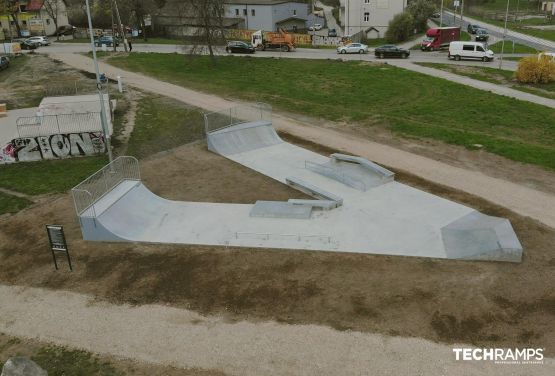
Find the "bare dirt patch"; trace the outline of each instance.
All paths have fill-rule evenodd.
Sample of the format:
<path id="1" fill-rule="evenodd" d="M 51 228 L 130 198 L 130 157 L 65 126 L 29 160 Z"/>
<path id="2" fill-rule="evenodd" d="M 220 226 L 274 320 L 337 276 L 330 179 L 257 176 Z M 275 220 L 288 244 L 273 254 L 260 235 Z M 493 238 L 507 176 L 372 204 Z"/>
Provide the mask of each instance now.
<path id="1" fill-rule="evenodd" d="M 547 356 L 552 356 L 555 345 L 555 330 L 552 324 L 555 317 L 554 266 L 555 230 L 473 196 L 434 184 L 399 171 L 397 180 L 479 209 L 488 214 L 509 217 L 525 249 L 523 262 L 519 264 L 441 260 L 425 258 L 217 247 L 103 243 L 82 242 L 70 195 L 59 195 L 46 202 L 0 220 L 0 279 L 2 283 L 70 290 L 88 294 L 117 303 L 159 303 L 196 310 L 204 314 L 219 314 L 231 320 L 275 320 L 288 323 L 316 323 L 336 328 L 424 338 L 449 343 L 461 341 L 480 345 L 545 347 Z M 143 160 L 141 168 L 145 184 L 156 193 L 170 199 L 221 202 L 251 203 L 258 199 L 281 200 L 302 195 L 286 186 L 207 151 L 202 143 L 194 143 Z M 54 272 L 43 225 L 48 222 L 64 224 L 76 267 L 73 274 L 65 269 Z M 334 151 L 293 138 L 296 143 L 325 154 Z"/>

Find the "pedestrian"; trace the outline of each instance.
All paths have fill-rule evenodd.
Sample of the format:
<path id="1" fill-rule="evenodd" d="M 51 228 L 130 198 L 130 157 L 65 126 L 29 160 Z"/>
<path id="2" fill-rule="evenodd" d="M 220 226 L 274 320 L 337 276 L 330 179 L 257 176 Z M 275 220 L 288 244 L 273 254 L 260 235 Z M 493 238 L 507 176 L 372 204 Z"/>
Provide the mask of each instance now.
<path id="1" fill-rule="evenodd" d="M 130 38 L 128 40 L 128 44 L 129 52 L 133 51 L 132 50 L 132 42 Z"/>

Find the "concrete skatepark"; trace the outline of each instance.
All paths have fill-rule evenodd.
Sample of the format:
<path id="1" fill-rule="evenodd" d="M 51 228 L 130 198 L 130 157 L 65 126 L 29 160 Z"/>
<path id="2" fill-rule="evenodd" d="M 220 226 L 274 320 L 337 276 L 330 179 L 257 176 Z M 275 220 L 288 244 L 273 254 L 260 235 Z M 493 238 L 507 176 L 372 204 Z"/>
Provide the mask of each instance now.
<path id="1" fill-rule="evenodd" d="M 72 192 L 84 239 L 94 241 L 129 241 L 332 251 L 458 259 L 521 262 L 522 247 L 508 220 L 484 215 L 471 208 L 452 202 L 394 181 L 394 173 L 362 158 L 339 154 L 327 157 L 282 141 L 273 128 L 270 106 L 259 104 L 250 106 L 243 106 L 205 115 L 208 148 L 214 152 L 312 196 L 313 200 L 292 197 L 287 201 L 258 201 L 252 204 L 225 204 L 171 201 L 157 196 L 141 183 L 138 161 L 131 157 L 120 157 L 74 188 Z"/>

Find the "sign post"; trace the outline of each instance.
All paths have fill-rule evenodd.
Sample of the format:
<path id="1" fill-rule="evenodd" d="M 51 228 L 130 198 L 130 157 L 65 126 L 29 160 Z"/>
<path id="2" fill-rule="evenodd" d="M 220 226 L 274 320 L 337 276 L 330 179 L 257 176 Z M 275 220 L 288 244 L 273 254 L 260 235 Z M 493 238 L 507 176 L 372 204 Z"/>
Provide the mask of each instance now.
<path id="1" fill-rule="evenodd" d="M 69 251 L 62 226 L 56 225 L 46 225 L 50 246 L 55 267 L 56 271 L 58 268 L 56 257 L 56 252 L 64 252 L 67 258 L 70 270 L 72 271 L 72 266 Z"/>

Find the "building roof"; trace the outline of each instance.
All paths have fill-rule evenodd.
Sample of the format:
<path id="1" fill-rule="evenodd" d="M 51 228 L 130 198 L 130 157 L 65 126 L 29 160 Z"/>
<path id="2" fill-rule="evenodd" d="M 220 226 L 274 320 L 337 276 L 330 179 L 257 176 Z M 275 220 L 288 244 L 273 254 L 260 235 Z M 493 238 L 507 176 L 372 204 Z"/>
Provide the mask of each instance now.
<path id="1" fill-rule="evenodd" d="M 28 11 L 38 11 L 42 8 L 44 4 L 44 0 L 29 0 L 25 9 Z"/>

